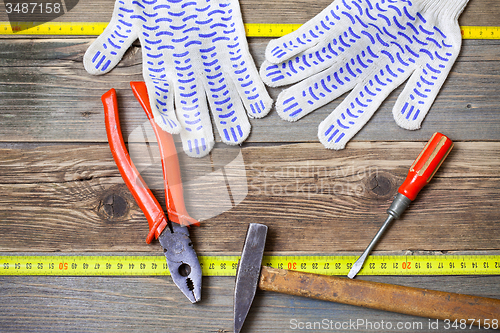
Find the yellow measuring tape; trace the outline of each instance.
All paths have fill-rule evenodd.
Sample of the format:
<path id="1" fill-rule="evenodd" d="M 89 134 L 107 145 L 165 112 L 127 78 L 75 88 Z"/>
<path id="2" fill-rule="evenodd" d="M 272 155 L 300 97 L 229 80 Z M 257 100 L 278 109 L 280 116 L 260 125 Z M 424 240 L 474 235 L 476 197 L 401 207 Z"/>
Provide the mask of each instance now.
<path id="1" fill-rule="evenodd" d="M 118 255 L 114 256 L 90 255 L 16 255 L 12 256 L 0 256 L 0 275 L 20 276 L 25 275 L 68 276 L 141 276 L 170 275 L 164 256 L 140 256 Z M 375 255 L 369 257 L 359 274 L 364 275 L 500 275 L 500 255 Z M 301 271 L 326 275 L 347 275 L 357 257 L 353 256 L 330 256 L 326 255 L 316 256 L 264 256 L 263 265 L 276 268 Z M 235 276 L 238 264 L 239 256 L 198 256 L 204 276 Z"/>
<path id="2" fill-rule="evenodd" d="M 0 22 L 0 35 L 55 35 L 78 36 L 91 36 L 100 35 L 104 30 L 108 24 L 107 22 L 50 22 L 41 24 L 34 22 Z M 301 24 L 278 24 L 256 23 L 245 24 L 247 37 L 280 37 L 290 33 L 300 28 Z M 463 39 L 500 39 L 500 27 L 482 26 L 462 26 L 461 28 Z"/>

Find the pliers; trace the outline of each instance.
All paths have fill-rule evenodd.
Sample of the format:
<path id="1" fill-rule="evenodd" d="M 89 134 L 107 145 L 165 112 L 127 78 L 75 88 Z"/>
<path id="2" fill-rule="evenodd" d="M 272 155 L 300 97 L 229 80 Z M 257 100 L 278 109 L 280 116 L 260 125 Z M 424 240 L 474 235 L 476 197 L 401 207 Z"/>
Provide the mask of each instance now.
<path id="1" fill-rule="evenodd" d="M 148 244 L 156 237 L 163 248 L 171 277 L 174 282 L 189 300 L 193 303 L 198 302 L 201 298 L 202 270 L 192 243 L 189 237 L 188 225 L 200 225 L 198 221 L 189 216 L 185 208 L 179 163 L 173 137 L 158 126 L 154 120 L 150 105 L 146 86 L 144 82 L 130 82 L 134 94 L 146 113 L 156 135 L 161 156 L 167 209 L 167 216 L 134 165 L 127 150 L 123 139 L 119 120 L 117 98 L 115 89 L 110 90 L 101 97 L 104 107 L 105 121 L 108 140 L 110 148 L 121 175 L 136 201 L 148 220 L 149 230 L 146 240 Z"/>

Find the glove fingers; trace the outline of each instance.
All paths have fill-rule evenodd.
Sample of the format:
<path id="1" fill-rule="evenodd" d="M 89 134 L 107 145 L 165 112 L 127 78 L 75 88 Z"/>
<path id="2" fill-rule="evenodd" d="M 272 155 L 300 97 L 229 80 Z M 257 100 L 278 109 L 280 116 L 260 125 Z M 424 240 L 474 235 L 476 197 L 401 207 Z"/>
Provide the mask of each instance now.
<path id="1" fill-rule="evenodd" d="M 318 45 L 305 52 L 300 54 L 293 58 L 280 64 L 273 64 L 266 60 L 262 65 L 260 70 L 260 74 L 265 84 L 271 87 L 276 87 L 293 84 L 323 71 L 324 70 L 334 66 L 338 67 L 343 62 L 345 55 L 343 55 L 344 49 L 335 47 L 331 41 L 325 45 Z M 351 66 L 349 63 L 347 67 Z"/>
<path id="2" fill-rule="evenodd" d="M 381 104 L 392 91 L 405 81 L 412 72 L 409 70 L 394 77 L 386 74 L 382 78 L 381 71 L 377 70 L 370 80 L 359 83 L 336 109 L 319 125 L 318 132 L 319 139 L 326 148 L 338 150 L 344 148 L 346 144 L 369 120 Z"/>
<path id="3" fill-rule="evenodd" d="M 400 127 L 410 130 L 415 130 L 420 128 L 421 124 L 432 105 L 447 77 L 456 58 L 455 56 L 445 50 L 434 50 L 433 62 L 422 65 L 415 71 L 408 81 L 403 91 L 398 98 L 393 109 L 393 115 L 396 122 Z M 421 58 L 427 56 L 422 53 Z"/>
<path id="4" fill-rule="evenodd" d="M 156 123 L 164 130 L 172 134 L 178 134 L 182 130 L 175 114 L 174 103 L 173 85 L 165 78 L 159 79 L 154 77 L 153 79 L 145 80 L 149 95 L 149 100 Z"/>
<path id="5" fill-rule="evenodd" d="M 181 122 L 182 130 L 180 132 L 184 150 L 188 156 L 195 157 L 202 157 L 208 155 L 212 149 L 215 143 L 212 127 L 205 96 L 203 94 L 195 105 L 187 108 L 176 103 L 179 116 Z"/>
<path id="6" fill-rule="evenodd" d="M 330 36 L 337 36 L 343 34 L 347 27 L 354 25 L 356 22 L 353 16 L 349 12 L 352 8 L 344 1 L 335 1 L 312 19 L 306 23 L 297 30 L 280 38 L 270 41 L 266 49 L 265 58 L 271 63 L 277 64 L 287 60 L 315 46 L 319 43 L 325 43 L 330 40 Z M 360 6 L 356 4 L 356 7 L 360 8 Z"/>
<path id="7" fill-rule="evenodd" d="M 198 117 L 199 121 L 190 121 L 188 120 L 182 121 L 182 125 L 187 127 L 181 130 L 180 135 L 183 144 L 183 148 L 186 154 L 191 157 L 203 157 L 209 154 L 213 147 L 215 142 L 211 125 L 211 122 L 209 114 L 207 110 L 202 111 L 200 108 Z M 205 124 L 205 126 L 200 126 L 201 122 Z M 206 106 L 206 100 L 205 102 L 205 108 Z"/>
<path id="8" fill-rule="evenodd" d="M 113 14 L 113 18 L 102 34 L 95 40 L 87 50 L 83 59 L 84 66 L 87 72 L 93 75 L 105 74 L 115 67 L 122 58 L 124 54 L 137 37 L 134 31 L 125 24 L 125 20 L 117 20 Z M 115 12 L 120 12 L 124 9 L 119 8 L 115 8 Z"/>
<path id="9" fill-rule="evenodd" d="M 265 86 L 260 77 L 254 61 L 249 50 L 245 34 L 245 28 L 242 20 L 238 0 L 229 1 L 230 7 L 226 7 L 232 15 L 234 19 L 230 29 L 225 27 L 225 24 L 220 25 L 219 32 L 227 41 L 222 44 L 218 43 L 209 48 L 199 50 L 202 54 L 204 69 L 206 73 L 210 73 L 217 65 L 223 67 L 223 71 L 229 75 L 226 79 L 231 79 L 233 83 L 233 88 L 237 89 L 248 115 L 253 118 L 261 118 L 267 115 L 272 108 L 273 102 L 267 91 Z"/>
<path id="10" fill-rule="evenodd" d="M 373 80 L 365 80 L 366 84 L 370 86 L 379 85 L 375 78 L 379 81 L 381 86 L 389 84 L 394 79 L 393 75 L 398 76 L 391 71 L 392 75 L 390 75 L 388 70 L 380 70 L 379 66 L 375 66 L 375 62 L 368 58 L 368 53 L 364 54 L 363 59 L 369 66 L 363 63 L 359 56 L 351 59 L 351 61 L 336 63 L 331 67 L 283 91 L 278 97 L 276 104 L 276 109 L 281 118 L 290 121 L 294 121 L 299 119 L 316 109 L 330 102 L 355 87 L 357 83 L 361 82 L 362 77 L 373 76 L 369 73 L 384 73 L 382 74 L 375 74 Z M 379 80 L 384 80 L 388 79 L 387 84 Z"/>
<path id="11" fill-rule="evenodd" d="M 202 157 L 208 154 L 214 146 L 214 139 L 211 121 L 208 108 L 203 80 L 196 75 L 196 71 L 190 66 L 185 64 L 191 64 L 189 53 L 185 52 L 184 57 L 178 57 L 174 66 L 176 70 L 175 95 L 176 114 L 180 123 L 180 132 L 184 150 L 187 155 L 194 157 Z"/>
<path id="12" fill-rule="evenodd" d="M 276 109 L 281 118 L 290 121 L 295 121 L 303 117 L 318 108 L 332 101 L 356 86 L 357 82 L 356 74 L 350 74 L 345 69 L 347 65 L 341 66 L 337 63 L 336 65 L 307 79 L 300 82 L 289 88 L 282 91 L 278 97 L 276 104 Z"/>
<path id="13" fill-rule="evenodd" d="M 205 85 L 208 99 L 211 106 L 211 112 L 213 116 L 213 120 L 217 128 L 223 142 L 230 145 L 234 145 L 242 143 L 249 135 L 251 126 L 241 99 L 233 82 L 230 76 L 223 72 L 220 66 L 215 66 L 211 71 L 206 73 L 205 80 Z"/>
<path id="14" fill-rule="evenodd" d="M 360 34 L 356 34 L 351 27 L 346 31 L 342 31 L 338 34 L 333 36 L 338 36 L 327 41 L 323 41 L 299 54 L 289 57 L 286 61 L 279 63 L 274 63 L 266 60 L 261 67 L 260 74 L 264 82 L 269 86 L 274 87 L 286 85 L 295 83 L 320 72 L 332 66 L 339 61 L 342 62 L 347 58 L 352 57 L 351 49 L 361 37 Z M 350 65 L 356 65 L 359 61 L 352 59 Z M 350 67 L 349 62 L 346 67 Z"/>
<path id="15" fill-rule="evenodd" d="M 253 118 L 261 118 L 267 115 L 272 108 L 273 102 L 266 89 L 263 82 L 260 77 L 256 67 L 251 57 L 249 52 L 241 52 L 241 50 L 230 51 L 229 58 L 232 64 L 231 71 L 232 81 L 240 96 L 249 116 Z"/>
<path id="16" fill-rule="evenodd" d="M 271 63 L 266 60 L 262 65 L 260 71 L 260 75 L 265 84 L 271 87 L 277 87 L 296 83 L 320 72 L 334 65 L 338 59 L 337 57 L 339 54 L 328 47 L 332 44 L 330 42 L 327 47 L 318 46 L 291 59 L 280 64 L 275 64 Z"/>

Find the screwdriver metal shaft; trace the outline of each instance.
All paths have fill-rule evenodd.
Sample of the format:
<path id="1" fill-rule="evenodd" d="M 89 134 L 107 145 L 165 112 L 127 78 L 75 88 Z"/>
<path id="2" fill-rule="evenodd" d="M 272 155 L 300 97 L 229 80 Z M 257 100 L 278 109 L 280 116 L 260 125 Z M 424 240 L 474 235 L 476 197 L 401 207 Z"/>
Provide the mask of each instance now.
<path id="1" fill-rule="evenodd" d="M 378 241 L 389 227 L 394 219 L 398 219 L 416 197 L 422 188 L 430 181 L 441 165 L 453 147 L 453 142 L 447 137 L 440 133 L 435 133 L 426 145 L 412 165 L 404 183 L 400 187 L 396 196 L 389 209 L 387 210 L 388 216 L 384 223 L 363 253 L 353 265 L 348 274 L 348 278 L 354 278 L 362 268 L 365 261 Z"/>
<path id="2" fill-rule="evenodd" d="M 356 260 L 348 274 L 349 279 L 353 279 L 361 269 L 368 256 L 371 252 L 373 248 L 394 219 L 394 216 L 389 215 L 384 223 L 370 243 L 361 256 Z"/>

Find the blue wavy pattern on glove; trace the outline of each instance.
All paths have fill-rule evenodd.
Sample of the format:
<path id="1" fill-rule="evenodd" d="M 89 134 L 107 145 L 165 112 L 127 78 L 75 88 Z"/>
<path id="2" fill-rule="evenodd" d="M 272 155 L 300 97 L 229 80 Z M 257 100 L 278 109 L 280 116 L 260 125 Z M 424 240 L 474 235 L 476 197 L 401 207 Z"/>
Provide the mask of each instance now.
<path id="1" fill-rule="evenodd" d="M 239 144 L 249 135 L 250 127 L 245 110 L 253 117 L 262 117 L 268 112 L 272 104 L 248 52 L 246 40 L 240 40 L 243 26 L 236 1 L 232 0 L 225 1 L 147 0 L 124 1 L 118 0 L 115 10 L 116 19 L 113 25 L 113 32 L 103 41 L 100 49 L 108 52 L 97 51 L 91 59 L 96 71 L 105 72 L 117 62 L 113 57 L 122 57 L 122 47 L 128 48 L 126 41 L 138 34 L 143 48 L 143 72 L 150 96 L 160 116 L 160 125 L 169 132 L 178 133 L 181 125 L 185 151 L 193 155 L 204 155 L 213 145 L 213 136 L 208 114 L 207 97 L 218 129 L 223 141 L 230 144 Z M 175 95 L 176 115 L 173 111 Z"/>
<path id="2" fill-rule="evenodd" d="M 297 82 L 310 76 L 312 67 L 317 76 L 304 81 L 299 90 L 294 93 L 285 94 L 279 98 L 277 107 L 283 118 L 293 121 L 334 99 L 349 90 L 353 90 L 342 110 L 328 126 L 323 126 L 323 132 L 319 134 L 326 145 L 339 143 L 346 140 L 346 132 L 354 127 L 360 129 L 369 118 L 362 120 L 363 124 L 358 124 L 358 119 L 368 111 L 373 113 L 387 95 L 414 73 L 411 79 L 412 91 L 408 92 L 409 99 L 400 106 L 398 111 L 406 121 L 404 127 L 414 129 L 418 127 L 433 101 L 457 55 L 455 40 L 449 40 L 448 35 L 432 23 L 428 22 L 422 13 L 416 11 L 411 1 L 377 1 L 363 0 L 346 1 L 339 1 L 314 25 L 268 50 L 267 58 L 272 58 L 261 69 L 261 75 L 269 86 L 278 86 Z M 342 29 L 334 38 L 327 38 L 333 29 Z"/>

